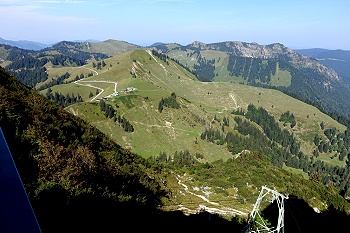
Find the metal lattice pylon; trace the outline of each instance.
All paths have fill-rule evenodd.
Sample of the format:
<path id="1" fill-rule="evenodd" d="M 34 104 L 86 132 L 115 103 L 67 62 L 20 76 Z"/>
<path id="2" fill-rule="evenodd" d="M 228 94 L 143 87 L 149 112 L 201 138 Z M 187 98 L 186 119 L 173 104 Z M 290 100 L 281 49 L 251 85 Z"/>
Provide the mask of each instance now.
<path id="1" fill-rule="evenodd" d="M 288 199 L 288 196 L 283 195 L 279 193 L 275 190 L 270 189 L 265 186 L 262 186 L 262 188 L 258 198 L 250 215 L 248 223 L 249 223 L 249 227 L 248 232 L 251 233 L 258 233 L 262 232 L 271 233 L 283 233 L 284 231 L 284 199 Z M 276 200 L 277 201 L 278 211 L 278 217 L 277 226 L 275 227 L 269 227 L 265 220 L 262 217 L 259 212 L 259 209 L 261 202 L 265 197 L 272 203 Z"/>

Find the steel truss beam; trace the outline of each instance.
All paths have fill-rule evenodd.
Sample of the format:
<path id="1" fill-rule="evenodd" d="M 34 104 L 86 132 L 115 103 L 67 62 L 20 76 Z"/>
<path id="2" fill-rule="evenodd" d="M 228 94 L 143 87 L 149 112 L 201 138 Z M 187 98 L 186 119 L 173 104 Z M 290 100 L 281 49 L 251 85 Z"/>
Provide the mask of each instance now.
<path id="1" fill-rule="evenodd" d="M 284 199 L 288 199 L 288 196 L 283 195 L 277 192 L 275 189 L 273 190 L 264 186 L 263 186 L 252 211 L 249 217 L 249 222 L 248 220 L 249 227 L 247 232 L 252 233 L 283 233 L 284 231 Z M 269 227 L 266 222 L 262 217 L 259 212 L 259 209 L 261 202 L 265 197 L 269 202 L 273 203 L 276 199 L 277 203 L 278 209 L 278 217 L 277 226 L 275 227 Z"/>

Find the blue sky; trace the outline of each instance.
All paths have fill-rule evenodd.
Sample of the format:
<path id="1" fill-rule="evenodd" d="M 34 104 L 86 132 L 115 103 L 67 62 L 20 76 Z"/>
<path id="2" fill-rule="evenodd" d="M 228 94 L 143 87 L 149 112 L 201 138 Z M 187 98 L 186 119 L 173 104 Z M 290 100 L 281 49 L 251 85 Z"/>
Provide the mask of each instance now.
<path id="1" fill-rule="evenodd" d="M 174 42 L 186 45 L 196 41 L 207 43 L 230 41 L 254 42 L 261 44 L 281 43 L 293 49 L 310 48 L 345 49 L 350 51 L 350 0 L 344 0 L 259 0 L 229 0 L 112 0 L 108 1 L 98 0 L 0 0 L 0 37 L 9 40 L 31 40 L 46 43 L 51 43 L 66 40 L 79 40 L 94 39 L 102 41 L 109 39 L 121 40 L 140 45 L 149 45 L 156 42 L 162 42 L 169 43 Z"/>

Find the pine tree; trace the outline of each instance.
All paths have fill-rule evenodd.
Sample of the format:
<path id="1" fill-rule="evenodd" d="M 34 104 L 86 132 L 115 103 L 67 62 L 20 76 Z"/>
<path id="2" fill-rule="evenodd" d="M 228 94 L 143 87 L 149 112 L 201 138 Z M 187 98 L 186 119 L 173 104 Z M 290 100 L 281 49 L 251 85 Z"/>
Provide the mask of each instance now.
<path id="1" fill-rule="evenodd" d="M 158 107 L 158 111 L 161 113 L 163 111 L 164 99 L 162 98 L 159 103 Z"/>
<path id="2" fill-rule="evenodd" d="M 105 106 L 106 108 L 105 103 L 103 100 L 101 100 L 99 106 L 100 104 L 100 109 L 101 111 L 105 111 Z"/>

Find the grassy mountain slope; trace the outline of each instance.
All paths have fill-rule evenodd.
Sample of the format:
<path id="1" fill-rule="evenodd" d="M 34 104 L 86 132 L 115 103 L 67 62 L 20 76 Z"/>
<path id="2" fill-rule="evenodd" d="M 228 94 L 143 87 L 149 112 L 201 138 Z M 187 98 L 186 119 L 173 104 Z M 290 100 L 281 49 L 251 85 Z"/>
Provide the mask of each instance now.
<path id="1" fill-rule="evenodd" d="M 119 97 L 113 102 L 113 106 L 119 105 L 117 111 L 132 123 L 137 133 L 127 133 L 114 122 L 105 118 L 98 105 L 82 103 L 68 107 L 68 111 L 72 112 L 85 119 L 108 134 L 119 143 L 146 157 L 158 154 L 161 150 L 172 154 L 180 148 L 176 145 L 183 143 L 190 150 L 195 153 L 206 153 L 210 159 L 218 158 L 214 152 L 218 150 L 227 158 L 231 155 L 226 151 L 217 146 L 204 145 L 202 149 L 200 143 L 195 145 L 196 137 L 198 138 L 204 126 L 197 120 L 201 116 L 206 117 L 202 109 L 190 103 L 183 99 L 181 102 L 186 109 L 179 109 L 174 112 L 170 111 L 164 111 L 161 115 L 157 110 L 160 99 L 165 98 L 172 92 L 170 85 L 189 80 L 195 79 L 192 75 L 174 64 L 166 76 L 174 80 L 176 82 L 165 83 L 162 79 L 161 75 L 165 74 L 163 68 L 154 59 L 149 60 L 150 55 L 144 51 L 139 50 L 105 60 L 107 64 L 106 67 L 98 71 L 98 76 L 94 76 L 84 80 L 84 82 L 91 80 L 100 80 L 118 82 L 117 91 L 131 87 L 135 87 L 137 91 Z M 88 101 L 95 97 L 95 95 L 89 99 L 87 95 L 91 92 L 95 94 L 96 88 L 80 86 L 73 83 L 61 86 L 62 85 L 52 87 L 53 92 L 60 92 L 64 94 L 70 93 L 81 94 L 84 100 Z M 100 97 L 107 96 L 114 92 L 114 83 L 91 83 L 90 84 L 105 90 Z M 174 119 L 174 114 L 178 114 L 178 119 Z M 173 144 L 174 140 L 179 140 L 178 144 Z M 144 140 L 145 137 L 149 139 L 147 144 Z M 132 78 L 134 74 L 139 78 Z M 163 89 L 160 85 L 166 85 Z M 178 87 L 173 90 L 180 90 Z"/>
<path id="2" fill-rule="evenodd" d="M 302 98 L 311 100 L 320 103 L 323 108 L 331 112 L 337 112 L 344 115 L 349 116 L 350 111 L 350 107 L 347 102 L 349 90 L 340 80 L 339 75 L 333 70 L 323 65 L 316 60 L 299 54 L 292 50 L 280 44 L 260 45 L 254 43 L 234 42 L 224 42 L 220 43 L 206 44 L 199 42 L 195 42 L 186 46 L 173 44 L 156 46 L 156 48 L 195 72 L 197 77 L 203 81 L 224 81 L 229 82 L 242 83 L 254 86 L 270 87 L 274 86 L 284 91 L 295 94 Z"/>
<path id="3" fill-rule="evenodd" d="M 156 47 L 178 61 L 183 65 L 195 72 L 198 79 L 202 81 L 221 81 L 247 84 L 252 86 L 275 87 L 321 106 L 328 112 L 335 112 L 346 116 L 350 116 L 350 107 L 347 102 L 349 92 L 348 87 L 341 82 L 337 73 L 313 59 L 303 56 L 280 44 L 260 45 L 254 43 L 232 42 L 206 44 L 198 42 L 185 46 L 174 44 L 161 44 Z M 0 54 L 2 63 L 6 70 L 17 76 L 24 83 L 32 87 L 42 88 L 60 79 L 60 75 L 64 75 L 64 68 L 60 74 L 46 71 L 54 67 L 71 67 L 84 65 L 88 62 L 104 59 L 140 47 L 122 41 L 109 40 L 97 43 L 85 42 L 71 42 L 63 41 L 51 47 L 38 52 L 22 51 L 7 48 L 1 49 Z M 83 76 L 92 75 L 87 70 Z M 32 77 L 27 81 L 25 77 Z M 75 80 L 75 76 L 70 79 Z"/>
<path id="4" fill-rule="evenodd" d="M 65 67 L 67 68 L 81 66 L 85 64 L 89 61 L 93 61 L 109 57 L 103 53 L 85 52 L 76 47 L 80 43 L 71 42 L 61 42 L 49 48 L 38 51 L 25 50 L 7 45 L 0 45 L 0 65 L 5 68 L 6 71 L 14 75 L 23 83 L 28 86 L 39 88 L 44 84 L 49 84 L 60 79 L 60 76 L 65 74 L 64 69 L 59 73 L 57 72 L 53 74 L 47 71 L 53 68 L 60 68 Z M 84 72 L 86 76 L 89 73 Z"/>
<path id="5" fill-rule="evenodd" d="M 162 151 L 172 154 L 182 148 L 190 150 L 193 154 L 198 153 L 203 153 L 206 159 L 211 161 L 221 157 L 228 158 L 229 154 L 216 145 L 207 145 L 200 140 L 197 140 L 204 129 L 213 120 L 215 116 L 220 117 L 228 116 L 232 122 L 234 117 L 230 114 L 233 110 L 246 109 L 249 104 L 264 108 L 277 119 L 285 112 L 289 111 L 294 114 L 297 124 L 292 130 L 297 137 L 302 143 L 302 151 L 310 156 L 314 149 L 313 140 L 315 134 L 322 133 L 319 124 L 324 121 L 328 128 L 334 127 L 343 132 L 346 128 L 315 108 L 275 90 L 253 87 L 230 83 L 213 82 L 207 83 L 200 82 L 190 73 L 183 69 L 174 62 L 169 59 L 168 64 L 156 57 L 150 59 L 151 55 L 142 50 L 137 50 L 105 60 L 108 66 L 98 71 L 98 75 L 83 80 L 101 80 L 117 82 L 117 92 L 130 86 L 138 89 L 134 92 L 122 95 L 108 101 L 114 106 L 118 105 L 117 111 L 131 121 L 136 131 L 132 133 L 125 132 L 111 119 L 106 119 L 97 104 L 80 103 L 66 108 L 68 110 L 92 123 L 123 146 L 127 146 L 136 152 L 146 157 L 157 154 Z M 71 93 L 80 94 L 86 102 L 95 97 L 96 88 L 77 85 L 73 83 L 51 87 L 54 92 L 59 92 L 65 95 Z M 159 99 L 168 97 L 173 92 L 175 92 L 181 105 L 180 109 L 166 108 L 161 114 L 158 110 Z M 105 90 L 100 97 L 111 95 L 114 91 L 114 83 L 89 83 Z M 144 140 L 145 136 L 155 140 L 149 140 L 156 143 L 160 140 L 162 146 L 157 146 Z M 89 92 L 95 95 L 88 99 Z M 215 154 L 214 151 L 221 151 Z M 42 91 L 44 95 L 46 90 Z"/>
<path id="6" fill-rule="evenodd" d="M 236 114 L 231 111 L 247 110 L 247 106 L 251 104 L 264 109 L 273 117 L 281 129 L 285 130 L 294 136 L 300 147 L 300 152 L 292 152 L 297 156 L 308 160 L 310 170 L 314 166 L 312 161 L 316 161 L 345 169 L 348 160 L 347 151 L 342 144 L 348 139 L 341 139 L 347 127 L 338 123 L 314 107 L 292 98 L 276 90 L 248 86 L 231 83 L 211 82 L 200 82 L 190 73 L 173 61 L 169 59 L 165 61 L 144 50 L 137 50 L 105 60 L 107 65 L 98 71 L 98 75 L 81 80 L 77 83 L 93 86 L 82 86 L 74 83 L 52 87 L 53 92 L 61 92 L 65 95 L 81 90 L 80 94 L 94 93 L 97 88 L 105 90 L 98 97 L 107 97 L 114 93 L 115 81 L 117 85 L 116 90 L 120 92 L 119 96 L 109 98 L 105 102 L 114 109 L 116 118 L 106 118 L 105 112 L 101 111 L 99 103 L 94 100 L 97 96 L 94 94 L 83 102 L 69 106 L 67 110 L 91 123 L 123 146 L 147 158 L 156 157 L 164 152 L 167 156 L 173 157 L 176 152 L 188 150 L 192 156 L 197 156 L 204 162 L 230 158 L 241 150 L 250 150 L 252 145 L 246 145 L 229 152 L 226 143 L 223 139 L 213 142 L 202 139 L 202 133 L 208 129 L 217 130 L 225 135 L 229 132 L 237 133 L 235 120 Z M 175 93 L 179 108 L 165 107 L 160 113 L 159 108 L 160 101 L 170 97 L 171 93 Z M 295 126 L 279 121 L 280 117 L 287 112 L 291 113 L 295 119 Z M 118 121 L 120 115 L 133 125 L 133 132 L 126 132 Z M 288 166 L 294 163 L 293 167 L 304 169 L 297 171 L 307 177 L 311 174 L 306 167 L 300 168 L 301 163 L 289 161 Z M 348 190 L 346 177 L 333 179 L 337 186 Z M 339 142 L 334 139 L 328 139 L 324 133 L 326 129 L 334 128 Z M 273 157 L 280 153 L 285 156 L 286 152 L 272 152 L 264 151 Z M 137 89 L 131 92 L 121 93 L 129 86 Z M 329 177 L 333 171 L 325 175 L 324 183 L 330 182 Z M 321 145 L 315 143 L 316 134 L 322 140 Z M 228 119 L 230 125 L 223 125 L 223 119 Z M 279 166 L 284 163 L 283 159 L 278 162 Z M 87 103 L 92 99 L 94 103 Z"/>
<path id="7" fill-rule="evenodd" d="M 6 70 L 20 79 L 22 83 L 31 87 L 34 87 L 40 90 L 50 86 L 62 83 L 61 77 L 69 73 L 72 77 L 64 81 L 73 81 L 82 77 L 79 76 L 87 77 L 94 74 L 90 70 L 86 69 L 78 72 L 71 72 L 73 67 L 81 66 L 86 64 L 89 62 L 101 62 L 102 59 L 129 51 L 138 48 L 138 46 L 121 41 L 113 40 L 109 40 L 97 43 L 87 42 L 76 42 L 62 41 L 48 48 L 38 51 L 32 51 L 6 45 L 0 45 L 0 63 Z"/>
<path id="8" fill-rule="evenodd" d="M 94 43 L 90 43 L 86 42 L 80 44 L 79 48 L 86 52 L 92 52 L 105 54 L 109 56 L 114 56 L 120 54 L 139 48 L 141 46 L 134 45 L 123 41 L 113 40 L 110 39 L 102 42 Z"/>

